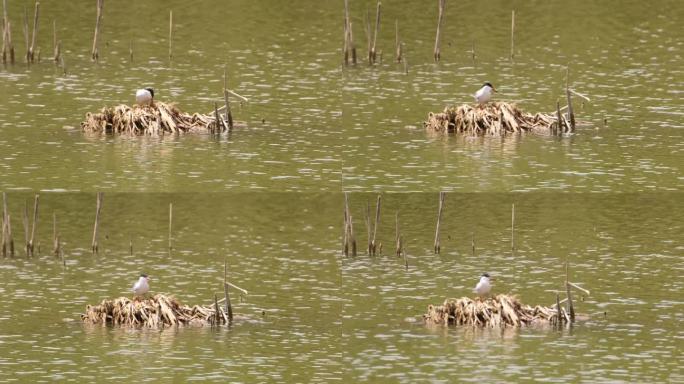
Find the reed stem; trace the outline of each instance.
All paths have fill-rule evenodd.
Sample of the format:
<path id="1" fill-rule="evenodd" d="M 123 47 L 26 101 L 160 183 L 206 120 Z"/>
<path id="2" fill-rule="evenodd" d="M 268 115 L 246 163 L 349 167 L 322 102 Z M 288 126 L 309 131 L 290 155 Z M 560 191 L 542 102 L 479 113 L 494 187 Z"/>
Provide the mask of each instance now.
<path id="1" fill-rule="evenodd" d="M 441 41 L 441 30 L 443 22 L 445 9 L 446 5 L 446 0 L 439 0 L 439 11 L 437 28 L 436 35 L 434 53 L 434 58 L 435 62 L 439 62 L 441 58 L 441 53 L 440 49 Z"/>
<path id="2" fill-rule="evenodd" d="M 173 30 L 173 12 L 171 9 L 169 12 L 169 60 L 172 60 L 173 56 L 172 50 L 173 46 L 172 44 L 173 42 L 172 38 Z"/>
<path id="3" fill-rule="evenodd" d="M 99 60 L 98 40 L 98 36 L 100 32 L 102 16 L 103 12 L 104 0 L 97 0 L 96 9 L 97 13 L 96 18 L 96 23 L 93 41 L 91 56 L 92 60 L 96 62 Z"/>
<path id="4" fill-rule="evenodd" d="M 515 219 L 515 205 L 513 202 L 512 206 L 511 215 L 511 250 L 514 251 L 515 249 L 514 235 L 515 235 L 514 231 Z"/>
<path id="5" fill-rule="evenodd" d="M 381 16 L 381 2 L 378 0 L 377 5 L 376 12 L 375 27 L 373 35 L 373 41 L 371 49 L 369 52 L 369 60 L 371 64 L 375 63 L 377 59 L 377 37 L 379 32 Z"/>
<path id="6" fill-rule="evenodd" d="M 169 253 L 171 252 L 172 248 L 172 229 L 173 211 L 173 207 L 172 203 L 169 203 L 169 215 L 168 236 L 168 247 Z"/>
<path id="7" fill-rule="evenodd" d="M 232 304 L 230 298 L 228 289 L 229 285 L 227 278 L 227 261 L 224 257 L 224 285 L 223 283 L 224 289 L 226 312 L 228 315 L 229 320 L 231 323 L 233 319 L 233 315 Z"/>
<path id="8" fill-rule="evenodd" d="M 96 213 L 93 232 L 93 237 L 91 246 L 93 254 L 97 254 L 99 250 L 98 239 L 98 235 L 100 216 L 102 206 L 103 198 L 103 192 L 97 192 L 96 209 Z"/>
<path id="9" fill-rule="evenodd" d="M 399 33 L 398 19 L 395 19 L 395 58 L 397 63 L 401 63 L 402 61 L 402 48 L 400 40 Z"/>
<path id="10" fill-rule="evenodd" d="M 440 229 L 442 214 L 444 203 L 446 193 L 442 191 L 439 196 L 439 204 L 437 220 L 435 236 L 434 245 L 434 253 L 439 254 L 441 250 L 440 239 Z"/>
<path id="11" fill-rule="evenodd" d="M 378 227 L 379 225 L 380 220 L 381 200 L 381 195 L 378 195 L 377 198 L 376 206 L 375 219 L 373 227 L 373 235 L 371 244 L 372 246 L 372 254 L 376 256 L 378 249 L 378 244 L 376 240 Z"/>
<path id="12" fill-rule="evenodd" d="M 35 4 L 34 18 L 32 36 L 31 41 L 31 45 L 28 51 L 28 57 L 31 63 L 35 62 L 35 57 L 37 36 L 39 24 L 39 12 L 40 4 L 37 0 Z"/>
<path id="13" fill-rule="evenodd" d="M 35 239 L 35 235 L 37 230 L 38 220 L 39 197 L 36 193 L 34 201 L 33 220 L 31 230 L 31 236 L 28 244 L 28 248 L 32 257 L 34 255 Z"/>
<path id="14" fill-rule="evenodd" d="M 511 61 L 514 57 L 514 41 L 515 21 L 515 10 L 512 10 L 511 23 L 511 48 L 510 55 Z"/>

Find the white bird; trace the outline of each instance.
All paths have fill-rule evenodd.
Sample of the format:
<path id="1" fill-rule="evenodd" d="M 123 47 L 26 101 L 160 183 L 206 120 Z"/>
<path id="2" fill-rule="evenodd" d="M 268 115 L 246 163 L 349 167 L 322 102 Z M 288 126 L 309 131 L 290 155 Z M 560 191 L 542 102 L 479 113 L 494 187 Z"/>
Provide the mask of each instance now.
<path id="1" fill-rule="evenodd" d="M 492 92 L 497 92 L 493 85 L 491 83 L 487 82 L 475 93 L 474 97 L 476 101 L 480 104 L 484 104 L 490 101 L 492 97 Z"/>
<path id="2" fill-rule="evenodd" d="M 135 296 L 142 296 L 146 294 L 149 290 L 149 279 L 148 275 L 143 273 L 144 274 L 141 274 L 138 280 L 133 286 L 132 290 Z"/>
<path id="3" fill-rule="evenodd" d="M 153 103 L 154 93 L 154 89 L 150 87 L 145 87 L 147 88 L 140 89 L 136 91 L 136 100 L 137 104 L 142 105 L 150 105 Z"/>
<path id="4" fill-rule="evenodd" d="M 490 275 L 486 272 L 481 275 L 480 280 L 477 284 L 473 291 L 475 293 L 479 295 L 480 296 L 484 296 L 488 294 L 491 290 L 492 286 L 490 282 Z"/>

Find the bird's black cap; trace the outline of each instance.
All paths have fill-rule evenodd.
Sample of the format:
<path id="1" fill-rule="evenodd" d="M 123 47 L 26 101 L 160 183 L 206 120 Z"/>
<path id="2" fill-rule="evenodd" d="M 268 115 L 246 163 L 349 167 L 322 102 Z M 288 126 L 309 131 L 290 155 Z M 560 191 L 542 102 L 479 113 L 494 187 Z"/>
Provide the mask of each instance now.
<path id="1" fill-rule="evenodd" d="M 486 272 L 481 275 L 484 277 L 490 278 L 490 276 L 488 272 Z"/>
<path id="2" fill-rule="evenodd" d="M 148 87 L 144 88 L 144 89 L 149 91 L 153 99 L 154 97 L 154 89 L 151 87 Z"/>
<path id="3" fill-rule="evenodd" d="M 492 84 L 490 82 L 486 82 L 482 85 L 484 86 L 488 86 L 492 88 L 494 88 Z"/>
<path id="4" fill-rule="evenodd" d="M 143 273 L 139 276 L 142 277 L 146 278 L 149 276 L 145 273 Z"/>

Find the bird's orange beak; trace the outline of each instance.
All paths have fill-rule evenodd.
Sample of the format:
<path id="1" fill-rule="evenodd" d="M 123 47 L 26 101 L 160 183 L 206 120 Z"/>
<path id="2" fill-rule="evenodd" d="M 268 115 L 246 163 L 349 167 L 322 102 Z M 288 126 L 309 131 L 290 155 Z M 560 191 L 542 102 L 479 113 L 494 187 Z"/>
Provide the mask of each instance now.
<path id="1" fill-rule="evenodd" d="M 496 89 L 497 88 L 492 87 L 492 89 L 495 93 L 499 93 L 498 92 Z"/>

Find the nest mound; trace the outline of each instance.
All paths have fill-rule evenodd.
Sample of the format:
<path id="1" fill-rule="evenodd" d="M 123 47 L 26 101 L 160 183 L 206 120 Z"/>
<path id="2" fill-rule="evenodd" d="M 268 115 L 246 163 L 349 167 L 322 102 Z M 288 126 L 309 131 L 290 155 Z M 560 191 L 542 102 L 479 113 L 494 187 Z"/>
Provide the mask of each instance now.
<path id="1" fill-rule="evenodd" d="M 493 328 L 510 326 L 517 327 L 539 323 L 545 323 L 558 324 L 570 318 L 562 307 L 558 311 L 555 307 L 531 306 L 522 304 L 515 296 L 499 295 L 485 300 L 464 297 L 457 299 L 448 299 L 440 306 L 429 305 L 427 314 L 422 315 L 424 320 L 428 324 L 451 325 L 468 325 Z"/>
<path id="2" fill-rule="evenodd" d="M 130 106 L 123 104 L 113 107 L 104 107 L 100 113 L 87 113 L 85 119 L 81 124 L 82 129 L 87 132 L 138 135 L 156 135 L 186 133 L 212 133 L 223 132 L 228 125 L 219 117 L 218 125 L 215 116 L 200 114 L 196 113 L 192 115 L 181 111 L 174 105 L 157 101 L 150 105 L 142 106 L 138 105 Z"/>
<path id="3" fill-rule="evenodd" d="M 558 130 L 557 116 L 538 113 L 533 115 L 522 110 L 515 105 L 504 102 L 493 102 L 482 105 L 473 105 L 447 106 L 442 113 L 428 113 L 428 119 L 424 124 L 426 130 L 443 133 L 464 133 L 474 135 L 486 134 L 499 136 L 508 133 L 514 133 L 529 132 L 541 134 L 555 134 Z"/>
<path id="4" fill-rule="evenodd" d="M 218 305 L 218 313 L 215 306 L 205 307 L 196 305 L 191 307 L 180 303 L 176 298 L 158 294 L 152 298 L 142 299 L 131 299 L 127 297 L 120 297 L 116 299 L 105 299 L 97 306 L 86 305 L 86 313 L 81 315 L 82 320 L 87 323 L 109 325 L 160 327 L 174 325 L 207 325 L 224 324 L 229 322 L 228 317 L 222 308 Z"/>

